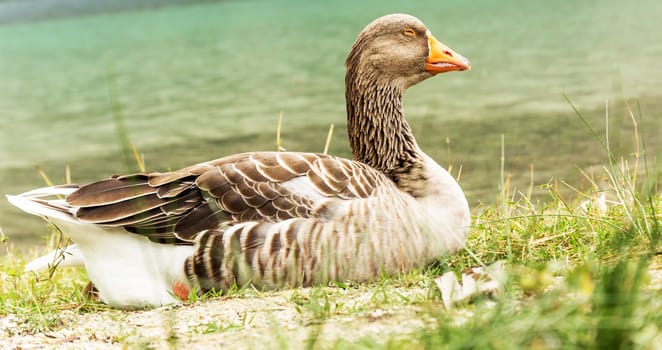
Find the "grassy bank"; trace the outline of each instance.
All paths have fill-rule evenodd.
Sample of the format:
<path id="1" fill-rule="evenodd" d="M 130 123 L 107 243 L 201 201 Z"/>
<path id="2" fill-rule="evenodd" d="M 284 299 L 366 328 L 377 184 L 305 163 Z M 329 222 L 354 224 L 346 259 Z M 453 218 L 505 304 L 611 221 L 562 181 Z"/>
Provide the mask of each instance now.
<path id="1" fill-rule="evenodd" d="M 624 157 L 612 153 L 607 136 L 592 135 L 604 150 L 605 167 L 583 176 L 592 186 L 579 191 L 561 182 L 551 181 L 535 191 L 546 191 L 547 198 L 532 197 L 533 188 L 511 189 L 509 175 L 502 170 L 497 203 L 474 209 L 473 227 L 466 249 L 458 255 L 442 259 L 425 269 L 396 276 L 383 276 L 371 283 L 334 283 L 328 286 L 262 293 L 249 288 L 231 291 L 228 295 L 196 298 L 178 306 L 132 312 L 113 310 L 86 298 L 82 291 L 87 282 L 84 270 L 58 269 L 38 275 L 22 272 L 25 261 L 44 251 L 17 255 L 6 237 L 2 237 L 7 256 L 0 264 L 0 347 L 141 348 L 394 349 L 557 349 L 654 349 L 662 343 L 662 251 L 660 247 L 662 202 L 655 175 L 648 172 L 647 151 L 635 129 L 633 136 L 635 151 Z M 504 261 L 499 291 L 478 295 L 446 306 L 435 278 L 450 271 L 457 273 L 474 266 L 491 264 L 497 261 Z M 569 188 L 576 192 L 572 199 L 558 194 Z"/>

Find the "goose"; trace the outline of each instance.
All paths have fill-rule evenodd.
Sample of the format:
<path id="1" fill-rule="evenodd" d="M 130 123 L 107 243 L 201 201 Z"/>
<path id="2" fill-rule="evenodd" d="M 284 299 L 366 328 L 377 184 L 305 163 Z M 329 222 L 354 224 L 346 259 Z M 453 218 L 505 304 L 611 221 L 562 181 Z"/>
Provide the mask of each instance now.
<path id="1" fill-rule="evenodd" d="M 470 226 L 469 206 L 461 188 L 450 174 L 420 149 L 403 114 L 402 95 L 407 88 L 439 73 L 470 70 L 469 61 L 437 40 L 418 18 L 404 14 L 392 14 L 375 19 L 360 32 L 346 60 L 346 107 L 349 139 L 353 160 L 323 154 L 291 152 L 251 152 L 231 155 L 168 172 L 148 172 L 115 176 L 85 185 L 66 184 L 38 189 L 7 197 L 12 204 L 26 212 L 45 217 L 76 243 L 64 249 L 65 265 L 83 264 L 102 301 L 112 307 L 129 309 L 161 306 L 181 302 L 192 295 L 249 285 L 262 289 L 287 288 L 324 284 L 333 281 L 370 281 L 383 272 L 393 274 L 424 266 L 440 256 L 453 254 L 464 247 Z M 55 252 L 28 265 L 33 271 L 44 267 L 55 258 Z"/>

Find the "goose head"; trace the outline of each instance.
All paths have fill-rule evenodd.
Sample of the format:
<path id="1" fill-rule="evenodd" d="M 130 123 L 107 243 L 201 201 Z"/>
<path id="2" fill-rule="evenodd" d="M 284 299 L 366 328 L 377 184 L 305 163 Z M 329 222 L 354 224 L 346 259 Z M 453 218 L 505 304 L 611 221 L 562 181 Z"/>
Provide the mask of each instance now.
<path id="1" fill-rule="evenodd" d="M 391 14 L 379 18 L 368 24 L 358 36 L 346 61 L 347 71 L 346 82 L 350 84 L 387 86 L 396 88 L 401 91 L 430 77 L 444 72 L 469 70 L 471 66 L 468 60 L 436 39 L 418 18 L 404 14 Z"/>

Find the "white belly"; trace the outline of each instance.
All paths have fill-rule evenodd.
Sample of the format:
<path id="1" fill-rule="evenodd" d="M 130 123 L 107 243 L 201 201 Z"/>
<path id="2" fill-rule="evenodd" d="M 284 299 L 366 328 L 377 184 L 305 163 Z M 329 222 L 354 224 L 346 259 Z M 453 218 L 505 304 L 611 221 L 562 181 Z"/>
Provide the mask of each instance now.
<path id="1" fill-rule="evenodd" d="M 127 232 L 122 229 L 67 222 L 57 222 L 59 227 L 76 242 L 84 258 L 86 270 L 90 279 L 98 290 L 100 299 L 113 307 L 128 308 L 155 307 L 178 302 L 173 293 L 173 284 L 178 283 L 188 287 L 189 283 L 184 271 L 184 260 L 194 252 L 194 246 L 163 244 L 151 242 L 147 238 Z"/>

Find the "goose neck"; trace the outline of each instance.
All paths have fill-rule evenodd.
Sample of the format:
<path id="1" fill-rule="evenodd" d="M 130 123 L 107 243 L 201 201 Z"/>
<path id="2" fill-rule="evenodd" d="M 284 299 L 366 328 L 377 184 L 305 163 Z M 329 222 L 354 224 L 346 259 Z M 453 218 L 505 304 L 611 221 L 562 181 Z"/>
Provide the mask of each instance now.
<path id="1" fill-rule="evenodd" d="M 373 80 L 354 79 L 349 74 L 346 83 L 346 104 L 348 120 L 348 134 L 354 159 L 379 170 L 392 178 L 396 174 L 408 173 L 415 164 L 420 163 L 422 156 L 410 127 L 405 118 L 402 108 L 402 89 L 396 86 L 387 84 L 380 84 Z"/>

